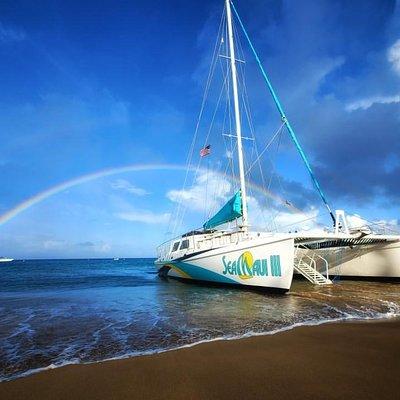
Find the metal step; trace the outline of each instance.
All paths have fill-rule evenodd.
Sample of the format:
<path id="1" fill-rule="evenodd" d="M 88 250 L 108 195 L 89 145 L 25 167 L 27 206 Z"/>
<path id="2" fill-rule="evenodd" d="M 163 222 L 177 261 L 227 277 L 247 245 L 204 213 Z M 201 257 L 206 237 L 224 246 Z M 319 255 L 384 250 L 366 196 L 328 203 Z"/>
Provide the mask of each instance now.
<path id="1" fill-rule="evenodd" d="M 295 258 L 294 263 L 294 269 L 312 283 L 318 285 L 325 285 L 332 284 L 332 281 L 324 276 L 313 267 L 312 268 L 313 262 L 311 258 L 309 263 L 302 258 L 301 259 Z"/>

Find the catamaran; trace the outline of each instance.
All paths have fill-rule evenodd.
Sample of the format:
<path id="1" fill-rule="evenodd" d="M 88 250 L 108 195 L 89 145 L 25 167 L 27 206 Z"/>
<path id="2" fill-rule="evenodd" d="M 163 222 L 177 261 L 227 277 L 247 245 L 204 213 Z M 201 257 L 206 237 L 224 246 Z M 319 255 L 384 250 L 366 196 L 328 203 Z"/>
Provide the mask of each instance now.
<path id="1" fill-rule="evenodd" d="M 314 174 L 310 164 L 273 88 L 240 17 L 232 1 L 225 0 L 225 23 L 220 44 L 225 44 L 226 53 L 217 55 L 227 62 L 225 87 L 228 93 L 229 104 L 233 104 L 233 127 L 229 134 L 224 134 L 234 141 L 234 149 L 237 155 L 238 189 L 222 208 L 204 223 L 202 228 L 193 230 L 164 243 L 157 248 L 156 266 L 160 276 L 228 284 L 251 286 L 284 292 L 290 289 L 294 274 L 301 275 L 314 284 L 321 285 L 332 284 L 331 275 L 383 277 L 400 278 L 400 235 L 375 232 L 369 228 L 355 229 L 348 228 L 345 212 L 340 210 L 333 212 Z M 253 54 L 281 118 L 281 129 L 286 128 L 299 153 L 314 186 L 321 198 L 333 222 L 332 232 L 323 231 L 315 232 L 306 231 L 284 232 L 251 229 L 249 222 L 247 190 L 249 186 L 244 157 L 243 140 L 250 139 L 242 135 L 242 112 L 247 106 L 241 107 L 238 80 L 238 64 L 244 62 L 236 56 L 238 48 L 235 42 L 238 33 L 233 26 L 235 16 Z M 206 145 L 200 152 L 200 157 L 207 156 L 210 152 L 210 145 Z M 227 228 L 220 229 L 234 223 Z"/>

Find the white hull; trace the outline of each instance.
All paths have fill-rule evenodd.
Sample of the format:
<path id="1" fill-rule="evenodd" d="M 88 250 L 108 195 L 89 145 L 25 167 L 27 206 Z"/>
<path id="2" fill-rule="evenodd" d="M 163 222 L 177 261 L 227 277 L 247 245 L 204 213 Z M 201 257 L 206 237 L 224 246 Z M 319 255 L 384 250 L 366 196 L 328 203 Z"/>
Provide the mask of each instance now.
<path id="1" fill-rule="evenodd" d="M 244 241 L 237 243 L 203 251 L 168 261 L 157 260 L 156 264 L 161 274 L 171 277 L 228 284 L 260 287 L 285 291 L 289 290 L 293 277 L 294 243 L 293 238 L 279 239 L 269 239 L 263 238 Z"/>
<path id="2" fill-rule="evenodd" d="M 315 258 L 317 270 L 322 273 L 326 273 L 326 265 L 328 265 L 328 271 L 330 276 L 337 276 L 358 278 L 377 278 L 400 279 L 400 237 L 388 237 L 388 241 L 382 241 L 379 236 L 366 236 L 360 240 L 372 241 L 368 244 L 357 244 L 357 238 L 345 245 L 336 245 L 329 247 L 310 250 L 299 248 L 298 253 L 300 258 L 303 254 L 307 254 Z M 320 240 L 322 244 L 327 241 L 343 240 L 343 238 L 328 237 Z M 351 237 L 345 237 L 344 240 L 352 240 Z M 374 239 L 378 241 L 373 243 Z M 302 242 L 307 244 L 307 241 Z"/>
<path id="3" fill-rule="evenodd" d="M 334 275 L 346 277 L 383 278 L 400 278 L 400 242 L 385 244 L 376 244 L 365 246 L 356 246 L 352 248 L 348 247 L 341 247 L 334 249 L 324 249 L 316 250 L 316 252 L 326 259 L 329 264 L 329 271 L 330 275 Z"/>
<path id="4" fill-rule="evenodd" d="M 221 209 L 204 223 L 201 229 L 185 233 L 180 237 L 164 243 L 157 248 L 157 265 L 161 274 L 179 278 L 264 287 L 289 290 L 294 270 L 314 284 L 320 285 L 331 284 L 330 275 L 362 277 L 400 278 L 400 235 L 386 234 L 386 227 L 379 223 L 373 223 L 373 228 L 366 225 L 349 229 L 344 210 L 337 210 L 335 216 L 324 195 L 300 144 L 270 83 L 253 46 L 234 7 L 242 29 L 260 68 L 283 122 L 281 129 L 285 126 L 297 148 L 315 186 L 332 219 L 334 225 L 332 233 L 326 230 L 298 232 L 296 228 L 293 233 L 250 232 L 247 211 L 246 185 L 245 178 L 255 164 L 259 161 L 264 149 L 245 172 L 242 145 L 240 105 L 238 90 L 234 39 L 234 30 L 232 26 L 231 1 L 226 0 L 226 15 L 227 37 L 221 43 L 229 43 L 229 49 L 226 44 L 215 54 L 229 58 L 232 85 L 226 85 L 228 100 L 231 87 L 234 110 L 234 128 L 229 116 L 230 137 L 235 138 L 238 153 L 237 168 L 239 174 L 240 190 L 234 185 L 236 193 Z M 188 158 L 188 167 L 192 165 L 192 158 L 197 132 L 197 127 Z M 228 226 L 226 231 L 215 229 L 232 221 L 236 221 L 236 227 Z M 182 222 L 184 211 L 180 216 L 181 202 L 176 211 L 178 223 L 174 229 Z M 199 152 L 201 157 L 210 154 L 210 143 Z M 378 234 L 376 229 L 383 229 L 384 234 Z M 201 154 L 207 148 L 209 153 Z M 277 136 L 278 131 L 269 143 Z"/>
<path id="5" fill-rule="evenodd" d="M 9 258 L 0 258 L 0 262 L 10 262 L 14 260 L 15 259 Z"/>

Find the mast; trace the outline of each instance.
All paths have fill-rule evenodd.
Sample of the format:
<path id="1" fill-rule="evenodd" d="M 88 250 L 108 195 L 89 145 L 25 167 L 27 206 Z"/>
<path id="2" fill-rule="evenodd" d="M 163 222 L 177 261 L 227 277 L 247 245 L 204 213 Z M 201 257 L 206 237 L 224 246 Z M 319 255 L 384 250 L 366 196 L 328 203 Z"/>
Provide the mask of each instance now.
<path id="1" fill-rule="evenodd" d="M 246 232 L 248 228 L 247 200 L 246 193 L 245 178 L 243 156 L 241 129 L 241 123 L 239 103 L 238 95 L 237 76 L 234 42 L 232 23 L 232 17 L 230 4 L 230 0 L 226 0 L 226 6 L 227 20 L 230 54 L 230 59 L 232 79 L 232 84 L 234 104 L 235 122 L 237 142 L 238 155 L 239 173 L 242 204 L 242 226 L 244 231 Z"/>
<path id="2" fill-rule="evenodd" d="M 253 45 L 241 19 L 233 3 L 233 2 L 227 0 L 227 4 L 229 1 L 232 5 L 233 10 L 237 18 L 245 36 L 251 49 L 260 68 L 262 74 L 267 84 L 269 90 L 272 96 L 276 106 L 281 116 L 282 120 L 285 124 L 292 139 L 308 171 L 312 181 L 318 192 L 330 215 L 333 221 L 334 228 L 337 222 L 335 217 L 329 204 L 321 188 L 317 179 L 314 174 L 310 164 L 303 150 L 291 125 L 287 118 L 285 113 L 274 89 L 264 69 L 260 59 Z"/>

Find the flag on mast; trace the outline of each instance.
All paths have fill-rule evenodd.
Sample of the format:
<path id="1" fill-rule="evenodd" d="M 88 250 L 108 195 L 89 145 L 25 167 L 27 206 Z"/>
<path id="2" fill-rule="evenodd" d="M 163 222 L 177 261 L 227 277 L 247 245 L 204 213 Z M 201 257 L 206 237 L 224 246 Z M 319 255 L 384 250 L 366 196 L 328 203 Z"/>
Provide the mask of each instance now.
<path id="1" fill-rule="evenodd" d="M 208 145 L 204 147 L 200 150 L 200 157 L 204 157 L 210 154 L 211 150 L 211 145 Z"/>

